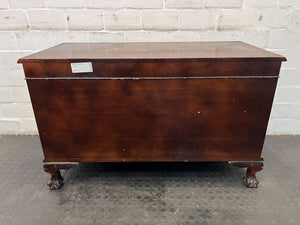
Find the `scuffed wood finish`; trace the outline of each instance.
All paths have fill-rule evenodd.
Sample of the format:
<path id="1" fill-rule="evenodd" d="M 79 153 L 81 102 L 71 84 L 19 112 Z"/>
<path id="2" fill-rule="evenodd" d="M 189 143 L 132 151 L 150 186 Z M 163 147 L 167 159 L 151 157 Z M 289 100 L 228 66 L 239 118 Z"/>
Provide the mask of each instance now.
<path id="1" fill-rule="evenodd" d="M 286 59 L 282 56 L 249 45 L 242 42 L 205 42 L 197 43 L 65 43 L 20 59 L 24 69 L 45 158 L 43 162 L 55 164 L 51 166 L 46 165 L 45 170 L 51 174 L 49 186 L 52 190 L 61 187 L 63 181 L 58 169 L 67 169 L 70 162 L 129 162 L 172 161 L 239 161 L 244 163 L 233 163 L 239 167 L 248 167 L 245 182 L 248 187 L 256 187 L 258 183 L 254 174 L 261 169 L 261 154 L 273 99 L 281 64 Z M 91 62 L 94 72 L 72 73 L 70 62 Z"/>
<path id="2" fill-rule="evenodd" d="M 263 168 L 263 162 L 229 162 L 234 166 L 240 168 L 247 168 L 245 176 L 243 178 L 244 184 L 249 188 L 257 188 L 259 184 L 259 182 L 256 177 L 256 172 L 261 171 Z"/>
<path id="3" fill-rule="evenodd" d="M 262 146 L 277 79 L 258 79 L 199 79 L 155 80 L 28 80 L 28 86 L 31 94 L 44 92 L 48 94 L 33 97 L 32 101 L 45 155 L 45 161 L 65 160 L 80 161 L 198 161 L 260 160 Z"/>

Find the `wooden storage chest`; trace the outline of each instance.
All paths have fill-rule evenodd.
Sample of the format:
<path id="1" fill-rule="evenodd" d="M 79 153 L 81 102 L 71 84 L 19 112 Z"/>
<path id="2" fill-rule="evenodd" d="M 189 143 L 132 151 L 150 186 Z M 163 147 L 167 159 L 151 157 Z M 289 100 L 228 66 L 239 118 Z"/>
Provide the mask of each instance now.
<path id="1" fill-rule="evenodd" d="M 258 182 L 254 174 L 263 167 L 261 154 L 281 64 L 286 58 L 241 42 L 198 42 L 194 43 L 64 43 L 18 60 L 23 66 L 44 154 L 44 169 L 52 175 L 48 186 L 53 190 L 61 187 L 63 179 L 60 174 L 60 169 L 69 169 L 77 162 L 127 162 L 172 161 L 230 161 L 235 167 L 248 167 L 244 181 L 248 187 L 257 187 Z"/>

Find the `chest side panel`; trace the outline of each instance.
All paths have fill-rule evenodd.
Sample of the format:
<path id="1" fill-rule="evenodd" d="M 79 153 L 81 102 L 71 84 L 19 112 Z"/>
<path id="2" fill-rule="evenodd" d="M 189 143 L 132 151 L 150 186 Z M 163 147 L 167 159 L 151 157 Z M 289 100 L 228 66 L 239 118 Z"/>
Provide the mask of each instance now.
<path id="1" fill-rule="evenodd" d="M 178 79 L 121 79 L 113 80 L 47 79 L 27 80 L 33 106 L 46 161 L 191 161 L 206 161 L 259 160 L 261 153 L 277 80 L 277 78 L 245 78 L 241 79 L 227 78 L 214 79 L 210 78 Z"/>

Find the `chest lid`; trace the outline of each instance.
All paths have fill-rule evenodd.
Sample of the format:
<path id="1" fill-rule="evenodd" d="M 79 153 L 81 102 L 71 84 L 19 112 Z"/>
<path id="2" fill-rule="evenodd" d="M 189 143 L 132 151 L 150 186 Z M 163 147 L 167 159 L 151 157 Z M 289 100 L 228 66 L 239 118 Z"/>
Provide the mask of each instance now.
<path id="1" fill-rule="evenodd" d="M 281 62 L 287 59 L 284 57 L 250 45 L 242 42 L 193 42 L 161 43 L 64 43 L 22 58 L 17 61 L 22 64 L 27 78 L 68 77 L 130 77 L 181 77 L 185 78 L 190 77 L 219 77 L 248 76 L 278 76 L 280 68 Z"/>
<path id="2" fill-rule="evenodd" d="M 285 57 L 273 53 L 239 41 L 235 41 L 233 42 L 165 42 L 143 43 L 63 43 L 47 49 L 22 58 L 17 61 L 20 63 L 47 62 L 91 60 L 100 61 L 115 61 L 128 61 L 132 62 L 141 61 L 179 61 L 183 60 L 192 61 L 246 61 L 264 59 L 273 60 L 286 61 Z"/>

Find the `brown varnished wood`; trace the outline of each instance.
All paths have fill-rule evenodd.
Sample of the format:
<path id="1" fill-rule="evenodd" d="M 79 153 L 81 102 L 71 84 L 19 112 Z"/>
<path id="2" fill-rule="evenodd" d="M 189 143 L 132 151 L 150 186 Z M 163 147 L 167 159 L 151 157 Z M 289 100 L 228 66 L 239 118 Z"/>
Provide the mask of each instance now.
<path id="1" fill-rule="evenodd" d="M 27 78 L 67 77 L 142 77 L 193 77 L 230 76 L 278 76 L 281 64 L 281 61 L 271 61 L 263 62 L 265 61 L 242 62 L 217 62 L 213 63 L 209 62 L 181 62 L 183 61 L 175 62 L 135 62 L 130 63 L 118 62 L 96 62 L 93 60 L 82 60 L 79 62 L 88 61 L 93 61 L 93 72 L 89 73 L 72 73 L 70 63 L 71 61 L 67 63 L 24 63 L 23 67 Z"/>
<path id="2" fill-rule="evenodd" d="M 197 42 L 195 43 L 65 43 L 19 59 L 23 66 L 45 157 L 44 162 L 57 163 L 43 168 L 51 174 L 50 188 L 55 189 L 61 187 L 63 181 L 58 169 L 68 169 L 69 162 L 119 162 L 126 161 L 135 162 L 158 161 L 232 161 L 236 167 L 248 167 L 244 181 L 247 187 L 257 187 L 258 182 L 254 174 L 263 168 L 261 154 L 274 94 L 281 64 L 287 58 L 241 42 Z M 88 73 L 72 73 L 70 64 L 75 62 L 92 62 L 93 72 Z"/>
<path id="3" fill-rule="evenodd" d="M 193 76 L 197 77 L 206 76 L 248 76 L 271 76 L 278 75 L 281 63 L 285 58 L 276 54 L 260 49 L 242 42 L 197 42 L 195 43 L 67 43 L 56 46 L 46 50 L 23 58 L 19 60 L 23 65 L 26 77 L 103 77 L 172 77 Z M 86 73 L 72 74 L 70 62 L 86 62 L 86 60 L 93 63 L 93 73 Z"/>
<path id="4" fill-rule="evenodd" d="M 93 59 L 99 61 L 105 61 L 107 60 L 128 62 L 145 61 L 165 62 L 165 60 L 170 60 L 174 61 L 179 60 L 184 60 L 188 61 L 193 60 L 214 62 L 221 61 L 231 61 L 235 62 L 259 60 L 273 60 L 286 61 L 285 57 L 273 53 L 250 45 L 243 42 L 236 41 L 230 42 L 169 42 L 125 43 L 64 43 L 28 56 L 24 57 L 19 60 L 19 63 L 40 62 L 62 62 L 70 60 L 74 61 L 79 60 Z"/>
<path id="5" fill-rule="evenodd" d="M 205 161 L 260 160 L 263 142 L 276 84 L 277 78 L 255 79 L 199 79 L 157 80 L 34 80 L 28 80 L 28 84 L 43 146 L 46 161 L 52 161 L 73 158 L 77 161 Z"/>

